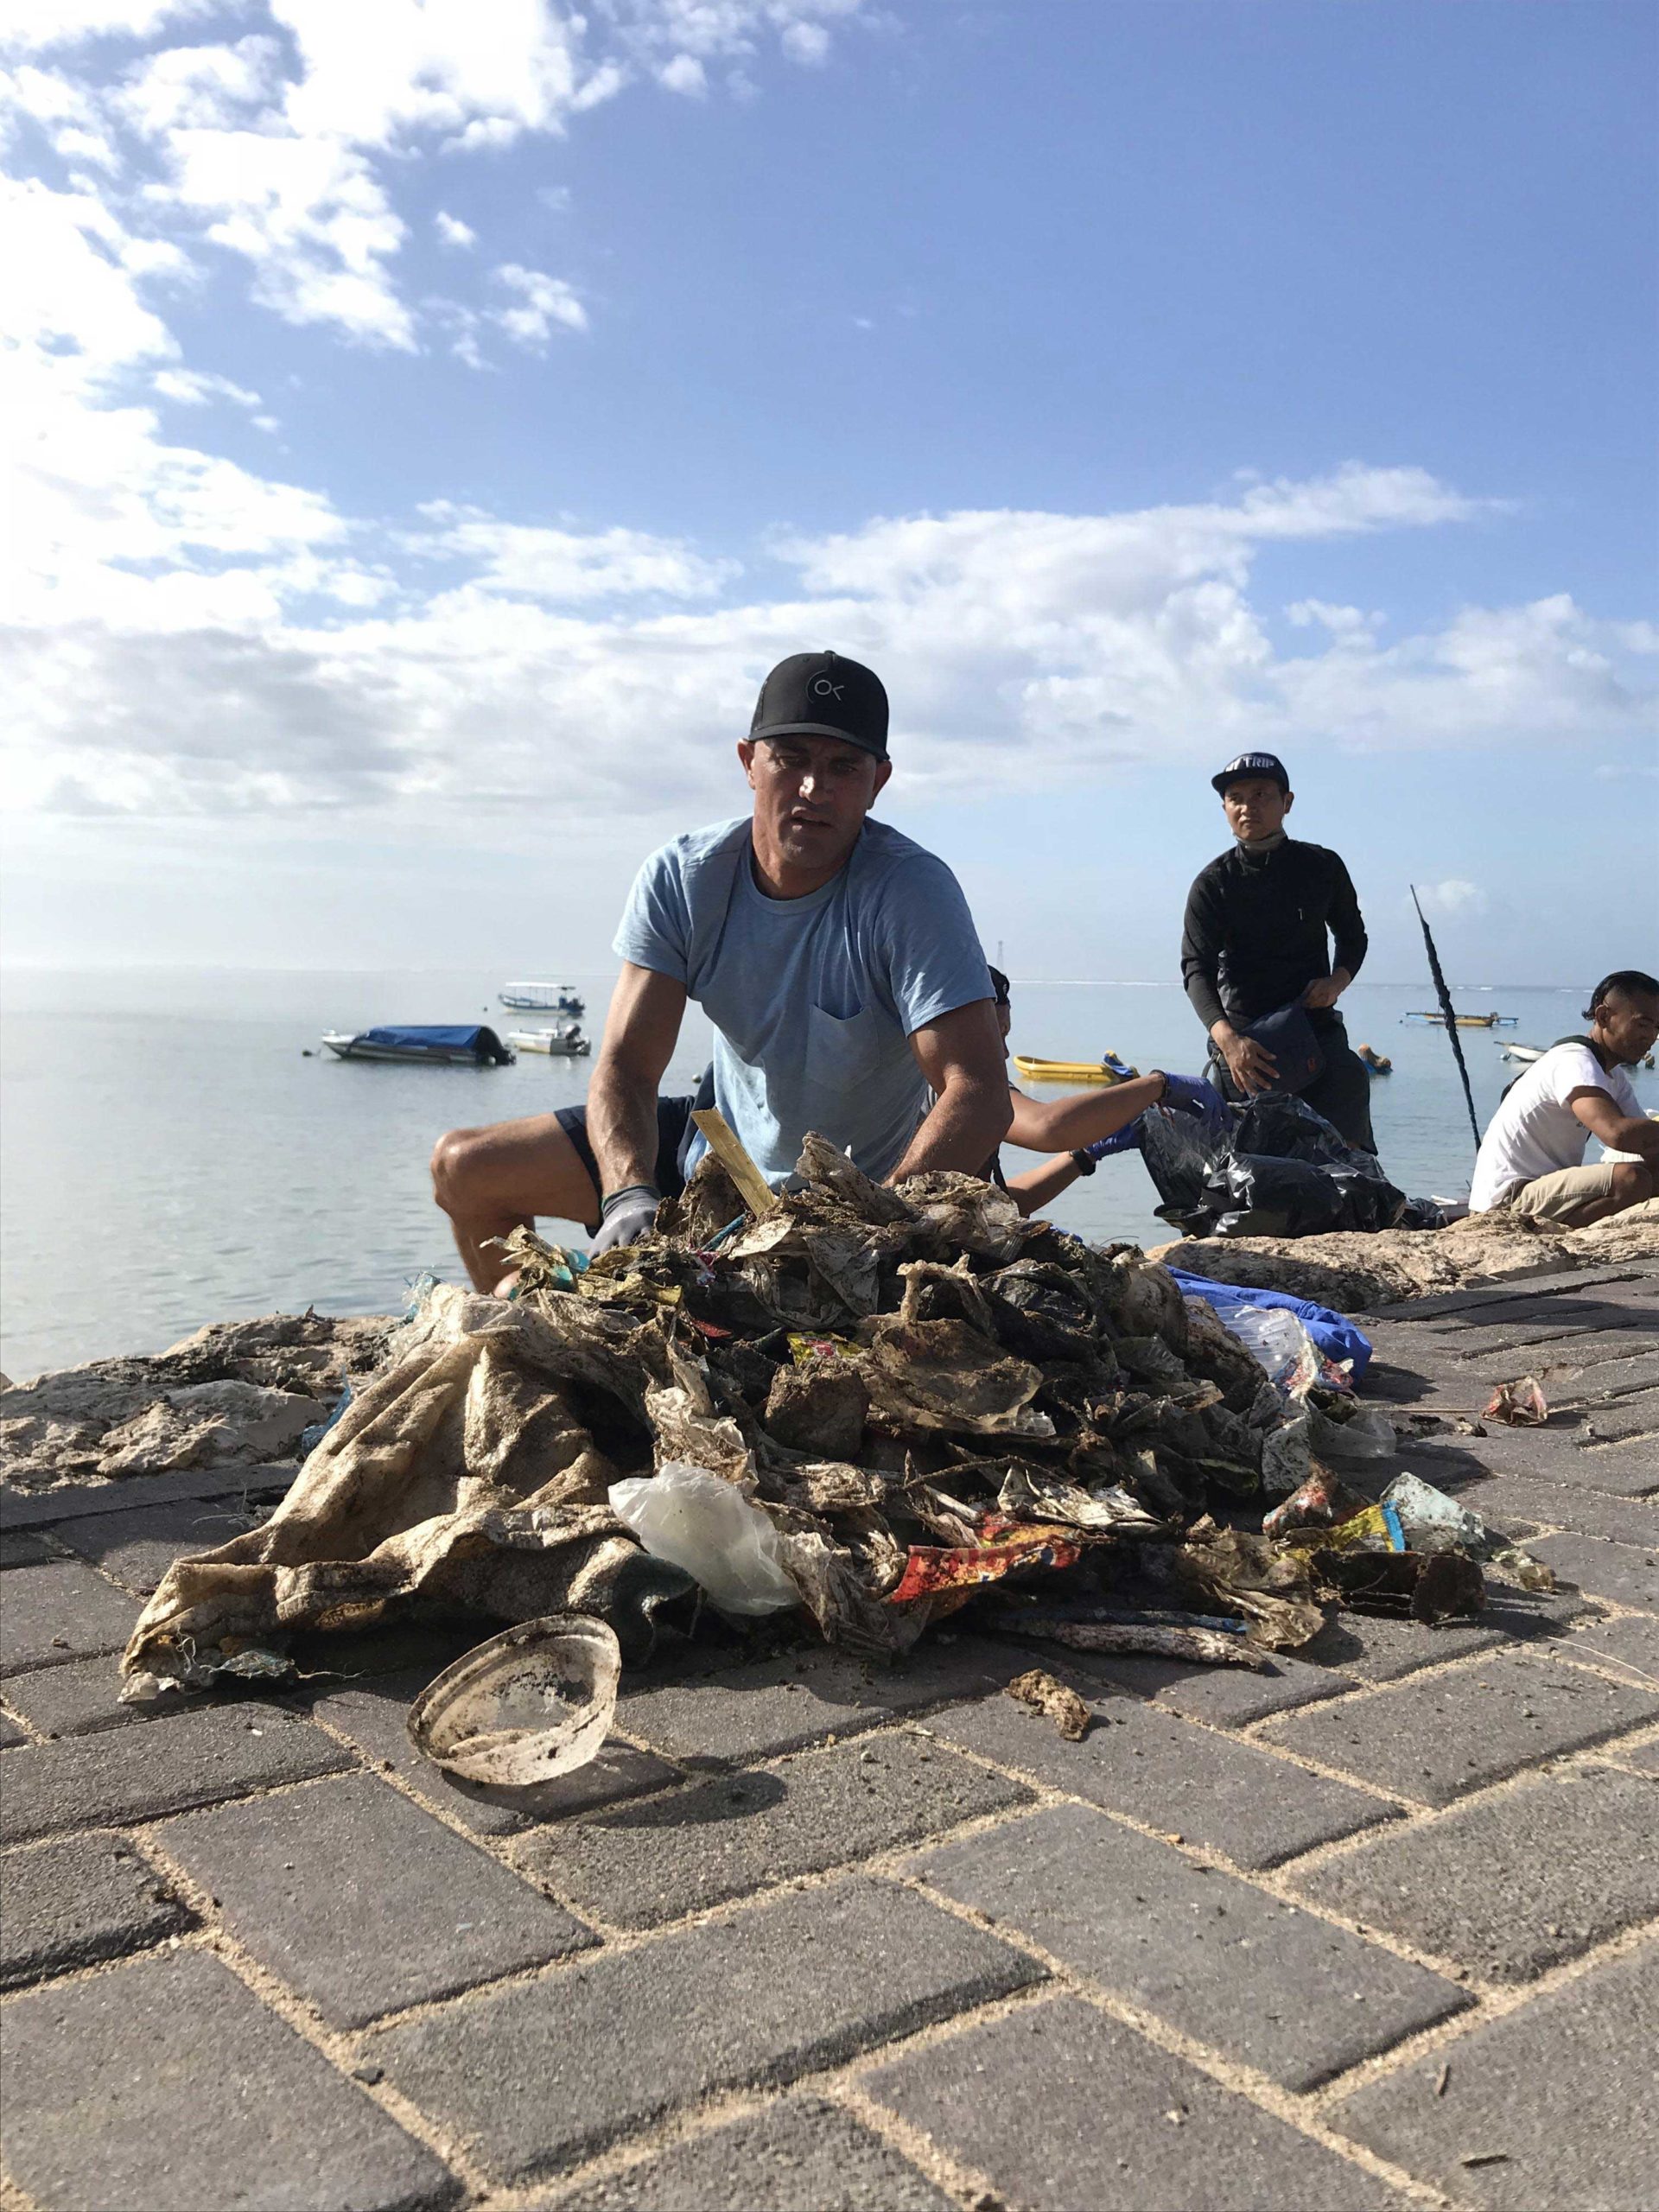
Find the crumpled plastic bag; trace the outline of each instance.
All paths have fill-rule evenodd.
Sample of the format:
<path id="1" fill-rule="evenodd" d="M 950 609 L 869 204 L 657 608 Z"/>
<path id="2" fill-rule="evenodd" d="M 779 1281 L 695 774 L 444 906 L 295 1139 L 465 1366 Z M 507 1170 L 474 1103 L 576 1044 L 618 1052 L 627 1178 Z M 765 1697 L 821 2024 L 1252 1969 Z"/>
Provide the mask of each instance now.
<path id="1" fill-rule="evenodd" d="M 687 1463 L 670 1460 L 650 1478 L 627 1478 L 611 1486 L 608 1501 L 620 1520 L 633 1531 L 647 1552 L 683 1569 L 692 1576 L 720 1611 L 740 1617 L 759 1616 L 798 1605 L 799 1596 L 783 1563 L 785 1548 L 772 1521 L 731 1482 Z"/>

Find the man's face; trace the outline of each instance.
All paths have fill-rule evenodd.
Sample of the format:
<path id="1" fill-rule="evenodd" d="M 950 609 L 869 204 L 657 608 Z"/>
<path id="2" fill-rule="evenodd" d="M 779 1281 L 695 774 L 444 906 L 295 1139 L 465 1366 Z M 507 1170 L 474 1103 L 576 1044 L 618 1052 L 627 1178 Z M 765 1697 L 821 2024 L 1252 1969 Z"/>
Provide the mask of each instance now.
<path id="1" fill-rule="evenodd" d="M 1610 993 L 1598 1009 L 1595 1026 L 1599 1037 L 1621 1065 L 1635 1065 L 1646 1058 L 1659 1038 L 1659 995 L 1617 989 Z"/>
<path id="2" fill-rule="evenodd" d="M 1230 828 L 1236 838 L 1254 842 L 1281 830 L 1294 796 L 1282 789 L 1275 779 L 1268 776 L 1236 779 L 1228 784 L 1221 798 Z"/>
<path id="3" fill-rule="evenodd" d="M 845 741 L 817 735 L 740 741 L 739 753 L 755 797 L 755 821 L 785 859 L 804 868 L 830 865 L 852 849 L 867 813 L 891 774 L 891 764 Z"/>

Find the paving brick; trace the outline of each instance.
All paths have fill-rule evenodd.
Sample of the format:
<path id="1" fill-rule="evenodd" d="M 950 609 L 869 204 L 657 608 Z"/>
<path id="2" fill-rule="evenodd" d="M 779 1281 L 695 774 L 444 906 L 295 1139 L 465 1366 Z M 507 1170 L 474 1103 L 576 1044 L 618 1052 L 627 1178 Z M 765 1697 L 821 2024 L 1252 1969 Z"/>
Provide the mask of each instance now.
<path id="1" fill-rule="evenodd" d="M 1637 1497 L 1659 1489 L 1659 1445 L 1623 1439 L 1598 1444 L 1590 1432 L 1610 1415 L 1599 1408 L 1592 1418 L 1570 1415 L 1553 1428 L 1508 1428 L 1490 1423 L 1485 1436 L 1463 1443 L 1432 1439 L 1409 1445 L 1414 1471 L 1443 1487 L 1459 1489 L 1463 1482 L 1491 1475 L 1535 1480 L 1562 1488 L 1581 1488 L 1611 1496 Z"/>
<path id="2" fill-rule="evenodd" d="M 1560 1456 L 1565 1471 L 1558 1472 L 1549 1465 L 1539 1468 L 1541 1478 L 1577 1483 L 1609 1494 L 1651 1497 L 1659 1494 L 1659 1436 L 1651 1433 L 1618 1441 L 1578 1443 Z"/>
<path id="3" fill-rule="evenodd" d="M 193 1925 L 194 1916 L 169 1891 L 164 1878 L 124 1838 L 104 1832 L 9 1853 L 0 1859 L 0 1988 L 14 1988 L 64 1971 L 145 1948 Z"/>
<path id="4" fill-rule="evenodd" d="M 134 1600 L 79 1561 L 62 1560 L 20 1568 L 6 1576 L 0 1612 L 0 1674 L 123 1649 L 140 1611 Z"/>
<path id="5" fill-rule="evenodd" d="M 995 2197 L 1026 2212 L 1376 2212 L 1400 2201 L 1368 2173 L 1104 2014 L 1071 1998 L 1017 2008 L 1014 2012 L 917 2050 L 863 2077 L 865 2091 L 949 2153 L 986 2175 Z"/>
<path id="6" fill-rule="evenodd" d="M 616 1739 L 610 1739 L 588 1765 L 524 1793 L 490 1790 L 454 1777 L 418 1752 L 410 1740 L 406 1723 L 410 1703 L 438 1669 L 419 1669 L 331 1694 L 313 1707 L 318 1719 L 350 1739 L 372 1761 L 393 1769 L 426 1799 L 480 1834 L 521 1833 L 541 1821 L 559 1819 L 662 1788 L 679 1779 L 678 1769 Z"/>
<path id="7" fill-rule="evenodd" d="M 232 1932 L 258 1961 L 338 2027 L 360 2027 L 373 2018 L 570 1953 L 593 1941 L 588 1930 L 537 1890 L 373 1777 L 355 1774 L 302 1791 L 225 1807 L 169 1822 L 159 1832 L 162 1845 L 217 1902 Z"/>
<path id="8" fill-rule="evenodd" d="M 739 2201 L 752 2212 L 955 2212 L 955 2203 L 888 2145 L 842 2109 L 820 2098 L 786 2097 L 762 2113 L 711 2129 L 610 2177 L 539 2201 L 550 2212 L 729 2212 Z"/>
<path id="9" fill-rule="evenodd" d="M 1338 2102 L 1329 2116 L 1333 2126 L 1422 2179 L 1485 2212 L 1632 2212 L 1651 2204 L 1659 2146 L 1659 2095 L 1653 2062 L 1656 2019 L 1659 2021 L 1659 1946 L 1649 1945 L 1633 1956 L 1608 1963 Z M 1466 2164 L 1495 2154 L 1492 2163 Z"/>
<path id="10" fill-rule="evenodd" d="M 1265 1724 L 1262 1735 L 1308 1757 L 1421 1802 L 1438 1805 L 1545 1758 L 1584 1748 L 1659 1715 L 1659 1694 L 1614 1684 L 1539 1653 L 1505 1652 L 1474 1666 Z"/>
<path id="11" fill-rule="evenodd" d="M 1597 1621 L 1562 1638 L 1560 1648 L 1564 1656 L 1581 1657 L 1594 1664 L 1598 1660 L 1616 1662 L 1653 1678 L 1647 1686 L 1659 1688 L 1659 1618 L 1643 1612 Z"/>
<path id="12" fill-rule="evenodd" d="M 861 1668 L 854 1662 L 823 1653 L 794 1654 L 757 1665 L 721 1670 L 696 1681 L 645 1689 L 624 1697 L 618 1708 L 618 1727 L 669 1756 L 691 1761 L 747 1763 L 870 1726 L 891 1716 L 976 1692 L 1001 1687 L 1027 1662 L 992 1639 L 963 1637 L 946 1643 L 925 1643 L 892 1669 Z"/>
<path id="13" fill-rule="evenodd" d="M 0 1841 L 16 1841 L 86 1825 L 143 1821 L 339 1770 L 353 1763 L 349 1754 L 309 1723 L 269 1707 L 243 1704 L 183 1713 L 136 1726 L 17 1750 L 10 1758 L 0 1800 Z"/>
<path id="14" fill-rule="evenodd" d="M 7 1713 L 0 1713 L 0 1750 L 8 1749 L 27 1743 L 31 1740 L 24 1731 Z"/>
<path id="15" fill-rule="evenodd" d="M 119 1703 L 121 1679 L 118 1657 L 114 1654 L 16 1675 L 6 1679 L 8 1703 L 40 1732 L 54 1735 L 78 1734 L 130 1723 L 140 1718 L 136 1708 Z"/>
<path id="16" fill-rule="evenodd" d="M 1659 1556 L 1653 1548 L 1645 1550 L 1586 1535 L 1565 1535 L 1543 1537 L 1529 1548 L 1559 1575 L 1589 1595 L 1652 1613 L 1659 1613 Z"/>
<path id="17" fill-rule="evenodd" d="M 1659 1736 L 1642 1743 L 1619 1746 L 1614 1755 L 1621 1764 L 1642 1774 L 1659 1776 Z"/>
<path id="18" fill-rule="evenodd" d="M 1214 1850 L 1245 1868 L 1262 1868 L 1392 1815 L 1388 1803 L 1150 1707 L 1118 1698 L 1093 1703 L 1098 1720 L 1082 1742 L 1066 1742 L 1047 1720 L 1004 1696 L 951 1708 L 927 1724 L 941 1737 L 1061 1791 Z M 1088 1695 L 1084 1677 L 1070 1678 Z"/>
<path id="19" fill-rule="evenodd" d="M 1459 1487 L 1457 1502 L 1482 1516 L 1490 1528 L 1514 1535 L 1525 1545 L 1529 1529 L 1549 1527 L 1650 1548 L 1659 1544 L 1659 1505 L 1646 1500 L 1612 1497 L 1584 1488 L 1499 1473 Z"/>
<path id="20" fill-rule="evenodd" d="M 19 1999 L 5 2010 L 8 2169 L 40 2212 L 141 2212 L 163 2206 L 170 2212 L 308 2212 L 349 2206 L 352 2212 L 410 2212 L 452 2204 L 461 2192 L 444 2168 L 268 2009 L 215 1958 L 188 1951 L 138 1961 L 78 1983 L 49 1986 Z"/>
<path id="21" fill-rule="evenodd" d="M 47 1544 L 37 1536 L 28 1531 L 0 1531 L 0 1571 L 19 1567 L 47 1563 L 55 1556 Z"/>
<path id="22" fill-rule="evenodd" d="M 56 1540 L 136 1592 L 154 1592 L 176 1558 L 207 1552 L 256 1524 L 256 1516 L 246 1510 L 242 1499 L 234 1497 L 128 1506 L 125 1510 L 72 1519 L 57 1525 Z"/>
<path id="23" fill-rule="evenodd" d="M 485 2169 L 496 2178 L 521 2179 L 566 2167 L 620 2137 L 718 2090 L 764 2082 L 783 2082 L 1042 1978 L 1033 1961 L 906 1890 L 856 1876 L 620 1953 L 609 1953 L 376 2033 L 365 2049 L 418 2108 L 470 2137 Z"/>
<path id="24" fill-rule="evenodd" d="M 1116 1689 L 1157 1699 L 1160 1703 L 1181 1714 L 1220 1726 L 1242 1727 L 1274 1712 L 1288 1710 L 1352 1689 L 1348 1675 L 1284 1655 L 1274 1655 L 1266 1672 L 1241 1667 L 1200 1666 L 1155 1656 L 1109 1656 L 1065 1652 L 1066 1664 L 1108 1690 Z"/>
<path id="25" fill-rule="evenodd" d="M 1051 1808 L 978 1835 L 936 1847 L 906 1863 L 927 1885 L 1029 1938 L 1071 1968 L 1224 2056 L 1301 2091 L 1463 2007 L 1469 1999 L 1453 1983 L 1235 1877 L 1198 1866 L 1169 1845 L 1133 1831 L 1087 1807 Z"/>
<path id="26" fill-rule="evenodd" d="M 517 1856 L 580 1910 L 627 1928 L 654 1925 L 803 1874 L 817 1872 L 946 1831 L 961 1822 L 1029 1799 L 1022 1786 L 903 1732 L 797 1757 L 778 1767 L 711 1779 L 639 1806 L 542 1830 L 519 1847 Z"/>
<path id="27" fill-rule="evenodd" d="M 1486 1605 L 1476 1620 L 1445 1622 L 1430 1627 L 1406 1620 L 1340 1610 L 1329 1615 L 1325 1627 L 1303 1650 L 1309 1659 L 1352 1674 L 1364 1681 L 1382 1683 L 1485 1649 L 1494 1649 L 1558 1632 L 1589 1611 L 1588 1602 L 1575 1592 L 1529 1593 L 1489 1580 Z"/>
<path id="28" fill-rule="evenodd" d="M 230 1497 L 270 1503 L 280 1497 L 293 1481 L 296 1471 L 292 1463 L 172 1471 L 84 1484 L 60 1484 L 33 1492 L 0 1483 L 0 1531 L 47 1529 L 54 1535 L 69 1520 L 141 1506 L 146 1508 L 178 1501 Z"/>
<path id="29" fill-rule="evenodd" d="M 1300 1893 L 1359 1923 L 1403 1938 L 1414 1948 L 1502 1983 L 1523 1981 L 1659 1911 L 1659 1861 L 1649 1844 L 1659 1826 L 1659 1790 L 1639 1777 L 1597 1768 L 1535 1781 L 1452 1812 L 1440 1820 L 1395 1828 L 1290 1879 Z"/>

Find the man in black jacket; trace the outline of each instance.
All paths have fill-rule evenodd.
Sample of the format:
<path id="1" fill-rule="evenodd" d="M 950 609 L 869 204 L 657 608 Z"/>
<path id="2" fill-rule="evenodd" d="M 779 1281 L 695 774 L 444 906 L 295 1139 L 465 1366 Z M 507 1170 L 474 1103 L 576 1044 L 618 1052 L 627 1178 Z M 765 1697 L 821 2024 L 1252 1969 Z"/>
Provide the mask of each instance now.
<path id="1" fill-rule="evenodd" d="M 1368 941 L 1351 881 L 1341 857 L 1325 848 L 1287 838 L 1282 824 L 1294 800 L 1286 771 L 1275 755 L 1254 751 L 1239 756 L 1212 779 L 1236 842 L 1198 874 L 1188 894 L 1182 946 L 1183 986 L 1211 1037 L 1215 1082 L 1230 1097 L 1249 1096 L 1280 1087 L 1278 1065 L 1264 1043 L 1243 1033 L 1262 1017 L 1296 1003 L 1306 1010 L 1325 1060 L 1322 1071 L 1297 1093 L 1351 1142 L 1374 1154 L 1368 1071 L 1349 1045 L 1337 1001 L 1361 967 Z"/>

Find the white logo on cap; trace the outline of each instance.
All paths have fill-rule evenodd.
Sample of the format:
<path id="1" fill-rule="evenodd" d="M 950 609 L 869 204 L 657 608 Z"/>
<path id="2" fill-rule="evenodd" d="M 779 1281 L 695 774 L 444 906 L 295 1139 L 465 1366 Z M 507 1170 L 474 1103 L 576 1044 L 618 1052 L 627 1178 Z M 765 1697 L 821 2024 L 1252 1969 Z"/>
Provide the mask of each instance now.
<path id="1" fill-rule="evenodd" d="M 832 683 L 826 676 L 821 676 L 812 681 L 809 687 L 810 696 L 819 697 L 832 697 L 838 702 L 842 697 L 844 686 Z"/>

